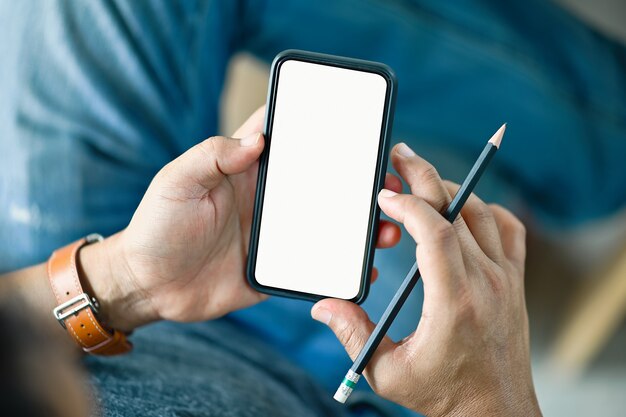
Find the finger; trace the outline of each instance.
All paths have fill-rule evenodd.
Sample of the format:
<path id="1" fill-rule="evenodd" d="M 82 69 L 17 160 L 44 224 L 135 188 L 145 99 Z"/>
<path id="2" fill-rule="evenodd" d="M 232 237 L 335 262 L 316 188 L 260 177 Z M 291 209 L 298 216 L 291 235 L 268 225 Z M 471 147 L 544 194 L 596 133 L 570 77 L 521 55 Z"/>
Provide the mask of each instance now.
<path id="1" fill-rule="evenodd" d="M 379 248 L 389 248 L 394 246 L 400 241 L 401 237 L 401 231 L 399 226 L 391 222 L 384 220 L 380 220 L 379 223 L 378 237 L 376 247 Z"/>
<path id="2" fill-rule="evenodd" d="M 266 106 L 264 104 L 254 112 L 237 130 L 233 135 L 234 138 L 242 138 L 256 132 L 262 132 L 264 127 L 265 110 Z"/>
<path id="3" fill-rule="evenodd" d="M 254 133 L 264 131 L 264 124 L 266 107 L 264 104 L 254 112 L 236 131 L 233 135 L 234 138 L 242 138 Z M 258 164 L 253 164 L 246 172 L 233 176 L 233 183 L 237 184 L 237 187 L 241 189 L 245 188 L 247 190 L 247 194 L 253 194 L 256 184 L 256 177 L 258 170 Z M 249 198 L 243 203 L 247 213 L 249 207 L 252 207 L 253 198 Z"/>
<path id="4" fill-rule="evenodd" d="M 496 204 L 488 205 L 493 213 L 501 238 L 504 254 L 510 261 L 520 268 L 524 267 L 526 255 L 526 229 L 522 222 L 508 210 Z"/>
<path id="5" fill-rule="evenodd" d="M 419 156 L 403 142 L 394 147 L 391 154 L 393 166 L 409 186 L 412 194 L 417 196 L 428 202 L 435 210 L 441 213 L 447 208 L 451 201 L 450 195 L 444 185 L 436 169 L 428 162 Z"/>
<path id="6" fill-rule="evenodd" d="M 386 173 L 384 188 L 400 193 L 402 190 L 402 183 L 400 179 L 396 176 L 395 175 L 390 173 Z"/>
<path id="7" fill-rule="evenodd" d="M 489 206 L 473 193 L 472 193 L 464 205 L 460 213 L 472 235 L 484 254 L 497 263 L 500 263 L 504 258 L 503 248 L 499 231 L 492 211 Z M 455 195 L 460 187 L 459 185 L 449 181 L 443 181 L 450 195 Z"/>
<path id="8" fill-rule="evenodd" d="M 426 291 L 427 287 L 433 291 L 433 295 L 441 295 L 450 303 L 450 297 L 454 298 L 454 294 L 459 287 L 466 278 L 466 272 L 458 236 L 454 227 L 448 222 L 429 204 L 422 199 L 412 195 L 397 194 L 388 190 L 381 190 L 378 200 L 381 208 L 390 218 L 402 223 L 417 243 L 416 257 L 423 279 Z"/>
<path id="9" fill-rule="evenodd" d="M 345 349 L 352 360 L 355 360 L 357 356 L 364 346 L 375 326 L 369 319 L 364 310 L 356 304 L 344 300 L 334 299 L 325 299 L 315 304 L 311 310 L 311 314 L 314 319 L 329 326 Z M 369 369 L 380 366 L 384 370 L 384 363 L 380 363 L 381 360 L 387 362 L 390 358 L 390 354 L 395 345 L 389 337 L 385 336 L 379 345 L 367 368 Z"/>
<path id="10" fill-rule="evenodd" d="M 420 157 L 403 142 L 394 147 L 392 154 L 392 160 L 393 164 L 396 169 L 409 185 L 412 194 L 421 198 L 427 202 L 437 211 L 443 214 L 445 210 L 449 205 L 451 201 L 451 196 L 435 168 L 427 161 Z M 458 233 L 463 253 L 468 256 L 477 254 L 480 250 L 472 235 L 462 217 L 457 217 L 453 224 Z"/>
<path id="11" fill-rule="evenodd" d="M 370 279 L 370 283 L 374 283 L 377 279 L 379 275 L 378 269 L 375 267 L 373 267 L 372 272 Z"/>
<path id="12" fill-rule="evenodd" d="M 194 146 L 170 164 L 167 174 L 175 185 L 191 188 L 198 185 L 205 190 L 210 190 L 220 183 L 226 175 L 238 174 L 247 170 L 260 157 L 264 144 L 263 135 L 257 132 L 240 139 L 236 139 L 219 136 L 212 137 Z"/>

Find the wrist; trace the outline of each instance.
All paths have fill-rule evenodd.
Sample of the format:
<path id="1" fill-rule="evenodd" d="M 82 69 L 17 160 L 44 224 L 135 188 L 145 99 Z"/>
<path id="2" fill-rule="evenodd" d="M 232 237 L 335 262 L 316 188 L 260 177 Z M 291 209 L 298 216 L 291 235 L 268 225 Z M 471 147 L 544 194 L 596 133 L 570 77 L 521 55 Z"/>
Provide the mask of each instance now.
<path id="1" fill-rule="evenodd" d="M 492 391 L 482 395 L 475 393 L 456 403 L 453 407 L 441 414 L 442 417 L 501 416 L 518 417 L 542 417 L 532 383 L 530 387 L 522 392 L 517 392 L 510 390 L 506 393 L 499 395 Z"/>
<path id="2" fill-rule="evenodd" d="M 158 319 L 145 293 L 138 288 L 132 275 L 124 260 L 123 252 L 118 233 L 98 243 L 86 246 L 80 250 L 77 261 L 77 265 L 80 270 L 83 283 L 89 293 L 99 301 L 99 317 L 107 326 L 122 331 L 127 332 Z"/>

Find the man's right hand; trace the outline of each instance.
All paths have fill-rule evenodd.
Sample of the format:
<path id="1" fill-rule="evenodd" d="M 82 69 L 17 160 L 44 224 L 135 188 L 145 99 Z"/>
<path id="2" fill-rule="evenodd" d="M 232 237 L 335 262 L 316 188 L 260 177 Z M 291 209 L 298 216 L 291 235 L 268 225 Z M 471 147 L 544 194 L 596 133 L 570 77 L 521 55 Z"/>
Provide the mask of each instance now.
<path id="1" fill-rule="evenodd" d="M 525 230 L 520 221 L 502 207 L 486 204 L 473 194 L 452 226 L 440 213 L 446 208 L 458 186 L 441 180 L 436 170 L 402 143 L 392 151 L 393 166 L 411 187 L 411 194 L 403 195 L 384 189 L 379 195 L 379 205 L 388 216 L 402 223 L 417 243 L 416 256 L 424 284 L 424 301 L 422 317 L 415 332 L 398 343 L 387 337 L 382 342 L 365 370 L 364 375 L 373 389 L 383 397 L 429 416 L 541 416 L 534 391 L 530 366 L 528 324 L 524 293 Z M 342 300 L 326 299 L 317 303 L 312 310 L 313 317 L 329 325 L 352 358 L 357 356 L 375 326 L 359 306 Z"/>

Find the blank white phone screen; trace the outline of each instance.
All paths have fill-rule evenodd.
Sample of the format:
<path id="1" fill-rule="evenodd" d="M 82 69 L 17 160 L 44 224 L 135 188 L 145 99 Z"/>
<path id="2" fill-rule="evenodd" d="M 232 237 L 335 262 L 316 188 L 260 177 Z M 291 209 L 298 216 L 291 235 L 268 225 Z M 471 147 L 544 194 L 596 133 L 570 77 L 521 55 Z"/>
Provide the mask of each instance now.
<path id="1" fill-rule="evenodd" d="M 260 227 L 255 274 L 257 282 L 265 286 L 336 298 L 351 299 L 358 295 L 361 285 L 367 236 L 387 87 L 387 81 L 379 74 L 288 59 L 280 65 L 263 204 Z"/>

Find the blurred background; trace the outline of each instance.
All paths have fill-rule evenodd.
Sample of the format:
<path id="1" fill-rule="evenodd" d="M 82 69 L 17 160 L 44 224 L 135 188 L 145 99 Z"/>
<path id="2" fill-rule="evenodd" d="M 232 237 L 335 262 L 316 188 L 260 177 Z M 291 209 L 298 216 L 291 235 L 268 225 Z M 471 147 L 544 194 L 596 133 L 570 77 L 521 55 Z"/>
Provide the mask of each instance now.
<path id="1" fill-rule="evenodd" d="M 526 285 L 531 331 L 531 342 L 534 376 L 538 397 L 544 415 L 564 417 L 591 416 L 621 417 L 626 415 L 626 211 L 622 211 L 602 219 L 564 230 L 555 231 L 540 229 L 530 229 Z M 232 133 L 266 99 L 269 65 L 249 54 L 243 53 L 234 57 L 229 67 L 222 103 L 220 126 L 224 134 Z M 626 2 L 621 0 L 559 0 L 563 7 L 589 25 L 626 45 Z"/>

